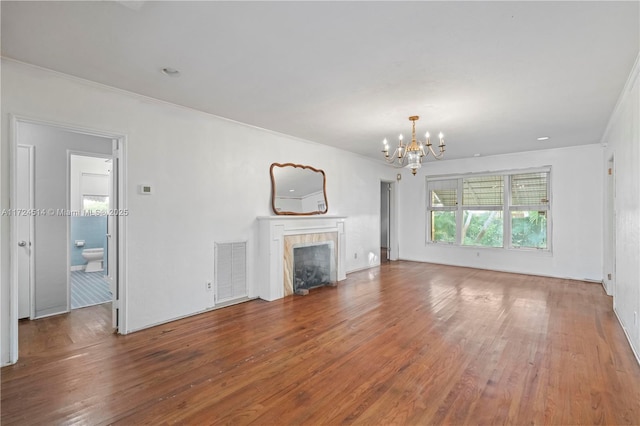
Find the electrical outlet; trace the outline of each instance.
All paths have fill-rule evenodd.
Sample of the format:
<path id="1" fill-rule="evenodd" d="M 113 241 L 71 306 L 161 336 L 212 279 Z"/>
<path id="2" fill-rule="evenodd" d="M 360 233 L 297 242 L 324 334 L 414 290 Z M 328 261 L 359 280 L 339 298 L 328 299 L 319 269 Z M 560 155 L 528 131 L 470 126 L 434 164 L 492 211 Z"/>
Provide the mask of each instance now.
<path id="1" fill-rule="evenodd" d="M 354 253 L 354 259 L 357 259 L 357 253 L 358 252 Z"/>
<path id="2" fill-rule="evenodd" d="M 212 291 L 213 288 L 212 283 L 211 281 L 207 281 L 205 284 L 205 287 L 207 291 Z"/>
<path id="3" fill-rule="evenodd" d="M 610 273 L 607 274 L 607 279 L 610 280 L 612 279 L 612 274 Z"/>

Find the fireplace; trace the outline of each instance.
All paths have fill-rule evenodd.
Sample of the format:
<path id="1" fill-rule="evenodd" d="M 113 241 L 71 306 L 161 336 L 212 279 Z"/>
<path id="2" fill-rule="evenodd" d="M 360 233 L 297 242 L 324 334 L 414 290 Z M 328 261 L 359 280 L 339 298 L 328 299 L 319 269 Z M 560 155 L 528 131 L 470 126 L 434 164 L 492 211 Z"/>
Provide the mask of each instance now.
<path id="1" fill-rule="evenodd" d="M 288 216 L 258 217 L 259 231 L 258 247 L 259 259 L 255 277 L 260 298 L 270 301 L 294 294 L 296 262 L 294 250 L 305 247 L 328 246 L 329 282 L 332 286 L 346 278 L 345 268 L 346 262 L 345 242 L 346 244 L 345 223 L 346 218 L 334 216 L 310 216 L 306 217 Z M 320 248 L 318 259 L 314 260 L 315 255 L 302 255 L 306 260 L 306 266 L 298 266 L 299 272 L 298 279 L 305 282 L 301 286 L 303 290 L 321 285 L 318 281 L 326 281 L 326 266 L 316 265 L 322 257 L 326 264 L 327 248 Z"/>
<path id="2" fill-rule="evenodd" d="M 326 285 L 335 285 L 336 280 L 335 275 L 335 262 L 333 252 L 333 241 L 308 244 L 298 244 L 293 246 L 293 269 L 292 273 L 293 293 L 302 295 L 307 294 L 310 289 Z"/>

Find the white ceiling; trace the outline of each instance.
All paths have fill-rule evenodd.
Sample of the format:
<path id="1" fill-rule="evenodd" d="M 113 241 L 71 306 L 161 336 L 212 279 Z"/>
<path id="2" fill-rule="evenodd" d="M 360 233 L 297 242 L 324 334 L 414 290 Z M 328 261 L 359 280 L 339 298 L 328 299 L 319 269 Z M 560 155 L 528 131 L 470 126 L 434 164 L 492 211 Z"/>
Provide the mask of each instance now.
<path id="1" fill-rule="evenodd" d="M 410 133 L 409 115 L 421 115 L 416 127 L 419 133 L 444 131 L 447 139 L 447 159 L 586 144 L 598 143 L 639 50 L 639 1 L 501 2 L 234 2 L 21 2 L 1 1 L 1 49 L 4 56 L 286 134 L 379 158 L 382 139 Z M 169 66 L 181 71 L 180 77 L 167 77 L 160 70 Z M 547 142 L 536 141 L 538 136 L 551 136 Z"/>

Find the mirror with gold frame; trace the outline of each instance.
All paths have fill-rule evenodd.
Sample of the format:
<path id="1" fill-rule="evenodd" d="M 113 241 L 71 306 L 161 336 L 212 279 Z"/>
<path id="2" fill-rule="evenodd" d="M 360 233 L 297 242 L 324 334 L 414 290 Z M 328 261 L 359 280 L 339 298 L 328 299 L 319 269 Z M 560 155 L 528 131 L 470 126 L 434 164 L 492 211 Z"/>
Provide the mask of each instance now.
<path id="1" fill-rule="evenodd" d="M 326 179 L 324 171 L 310 166 L 290 163 L 273 163 L 270 168 L 272 187 L 272 209 L 276 215 L 310 215 L 325 214 L 328 210 L 328 206 L 326 194 Z"/>

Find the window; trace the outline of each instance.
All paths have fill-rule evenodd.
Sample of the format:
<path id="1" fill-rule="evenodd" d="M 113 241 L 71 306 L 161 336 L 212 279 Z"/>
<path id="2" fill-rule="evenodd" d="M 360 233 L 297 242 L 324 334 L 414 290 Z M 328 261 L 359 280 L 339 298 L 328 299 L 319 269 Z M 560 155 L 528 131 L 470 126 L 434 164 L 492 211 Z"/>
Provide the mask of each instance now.
<path id="1" fill-rule="evenodd" d="M 458 201 L 457 196 L 457 183 L 454 181 L 447 180 L 443 181 L 436 181 L 431 183 L 430 199 L 431 211 L 431 241 L 454 243 L 456 236 L 456 217 Z"/>
<path id="2" fill-rule="evenodd" d="M 548 191 L 548 172 L 541 172 L 515 175 L 510 176 L 511 205 L 509 205 L 511 225 L 511 246 L 516 247 L 547 248 L 547 243 Z"/>
<path id="3" fill-rule="evenodd" d="M 428 197 L 428 241 L 436 243 L 445 243 L 466 246 L 484 247 L 548 249 L 549 221 L 550 208 L 549 204 L 549 182 L 550 168 L 533 171 L 475 175 L 441 178 L 428 178 L 427 183 Z"/>
<path id="4" fill-rule="evenodd" d="M 503 176 L 481 176 L 462 179 L 463 191 L 463 220 L 461 241 L 462 245 L 497 247 L 503 247 L 503 215 L 504 181 Z"/>
<path id="5" fill-rule="evenodd" d="M 82 207 L 83 211 L 83 215 L 92 215 L 103 214 L 107 212 L 109 207 L 109 196 L 89 195 L 83 195 L 82 200 L 83 205 Z"/>

